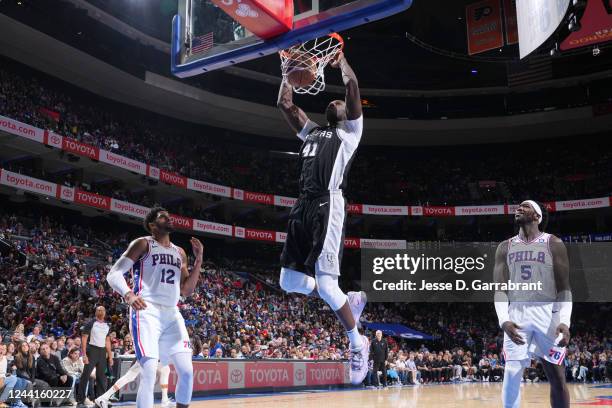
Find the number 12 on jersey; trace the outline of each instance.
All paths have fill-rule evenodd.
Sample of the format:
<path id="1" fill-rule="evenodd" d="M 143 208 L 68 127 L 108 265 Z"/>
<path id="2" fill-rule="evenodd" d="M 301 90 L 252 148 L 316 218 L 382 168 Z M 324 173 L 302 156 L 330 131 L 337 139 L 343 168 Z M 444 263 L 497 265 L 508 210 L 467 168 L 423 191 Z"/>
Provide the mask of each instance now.
<path id="1" fill-rule="evenodd" d="M 162 269 L 161 279 L 161 283 L 175 284 L 174 280 L 175 272 L 173 269 Z"/>

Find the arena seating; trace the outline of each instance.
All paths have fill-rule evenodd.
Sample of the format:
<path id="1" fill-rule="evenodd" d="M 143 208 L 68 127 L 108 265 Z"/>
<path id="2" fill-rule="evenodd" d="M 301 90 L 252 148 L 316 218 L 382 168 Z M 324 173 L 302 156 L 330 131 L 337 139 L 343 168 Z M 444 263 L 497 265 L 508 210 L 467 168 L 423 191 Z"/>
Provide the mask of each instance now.
<path id="1" fill-rule="evenodd" d="M 247 137 L 218 129 L 192 126 L 105 100 L 33 71 L 20 72 L 21 66 L 9 62 L 0 71 L 0 114 L 38 127 L 45 128 L 87 144 L 114 152 L 184 176 L 252 191 L 290 196 L 296 195 L 297 168 L 293 157 L 279 155 L 271 156 L 271 150 L 298 150 L 298 143 L 280 142 L 265 149 L 243 142 Z M 445 148 L 397 148 L 392 150 L 362 147 L 352 169 L 347 195 L 352 202 L 392 205 L 452 205 L 514 203 L 528 196 L 545 201 L 586 198 L 609 195 L 612 189 L 609 183 L 612 167 L 610 149 L 602 149 L 601 141 L 595 136 L 577 142 L 572 139 L 530 142 L 528 146 L 521 144 L 488 145 Z M 516 157 L 529 164 L 529 171 L 517 171 Z"/>
<path id="2" fill-rule="evenodd" d="M 94 231 L 75 224 L 62 225 L 45 216 L 34 218 L 25 210 L 22 214 L 0 212 L 0 240 L 5 245 L 0 262 L 0 328 L 6 340 L 15 340 L 29 334 L 35 325 L 41 325 L 43 339 L 78 336 L 81 324 L 92 315 L 95 307 L 100 304 L 105 306 L 117 339 L 113 347 L 122 353 L 131 349 L 122 343 L 129 331 L 123 306 L 104 280 L 113 260 L 117 258 L 128 244 L 126 234 L 113 234 L 98 230 Z M 205 262 L 200 284 L 194 296 L 183 300 L 180 307 L 190 330 L 194 345 L 194 358 L 232 357 L 239 358 L 340 359 L 346 357 L 347 347 L 346 337 L 333 334 L 342 332 L 331 312 L 323 302 L 295 296 L 286 296 L 278 289 L 276 273 L 261 271 L 256 260 L 242 259 L 240 263 L 228 264 L 221 260 Z M 466 303 L 450 309 L 447 304 L 402 303 L 394 304 L 378 303 L 367 307 L 361 322 L 399 322 L 434 336 L 436 340 L 428 342 L 389 338 L 392 351 L 390 361 L 395 364 L 402 354 L 422 351 L 425 355 L 442 353 L 454 358 L 459 349 L 470 352 L 471 365 L 477 366 L 483 355 L 500 353 L 502 337 L 491 305 Z M 572 339 L 567 359 L 568 378 L 578 381 L 604 381 L 612 358 L 612 337 L 605 322 L 610 310 L 609 304 L 576 304 Z M 258 274 L 245 274 L 234 271 L 249 272 L 251 263 Z M 451 381 L 442 375 L 430 381 Z M 25 333 L 15 332 L 20 324 L 24 325 Z"/>

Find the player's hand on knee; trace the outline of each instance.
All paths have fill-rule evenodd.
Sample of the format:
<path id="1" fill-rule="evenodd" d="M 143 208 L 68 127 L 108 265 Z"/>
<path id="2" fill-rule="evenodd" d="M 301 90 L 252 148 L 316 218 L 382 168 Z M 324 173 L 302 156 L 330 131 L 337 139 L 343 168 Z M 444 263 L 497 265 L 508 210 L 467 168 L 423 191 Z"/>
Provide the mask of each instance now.
<path id="1" fill-rule="evenodd" d="M 137 310 L 142 310 L 147 308 L 146 304 L 144 300 L 141 296 L 138 296 L 132 292 L 127 292 L 129 293 L 125 295 L 125 299 L 126 303 L 132 307 Z"/>
<path id="2" fill-rule="evenodd" d="M 518 345 L 522 345 L 526 343 L 518 332 L 518 330 L 522 328 L 515 323 L 510 321 L 505 321 L 502 327 L 504 331 L 510 338 L 514 343 Z"/>
<path id="3" fill-rule="evenodd" d="M 563 337 L 559 340 L 558 345 L 558 346 L 563 347 L 567 346 L 569 343 L 570 338 L 570 334 L 569 327 L 562 323 L 557 326 L 556 333 L 556 337 L 557 337 L 561 334 Z"/>

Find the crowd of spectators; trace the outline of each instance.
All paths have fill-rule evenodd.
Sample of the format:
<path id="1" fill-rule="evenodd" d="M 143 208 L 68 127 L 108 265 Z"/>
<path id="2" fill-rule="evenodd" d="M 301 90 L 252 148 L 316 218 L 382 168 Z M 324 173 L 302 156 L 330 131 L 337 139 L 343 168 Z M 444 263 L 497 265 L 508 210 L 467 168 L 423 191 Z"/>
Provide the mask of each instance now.
<path id="1" fill-rule="evenodd" d="M 229 131 L 188 124 L 105 100 L 61 82 L 12 63 L 7 63 L 0 71 L 0 114 L 71 137 L 83 142 L 193 178 L 253 191 L 293 196 L 297 194 L 297 167 L 295 157 L 273 153 L 272 150 L 297 150 L 299 144 L 279 141 L 265 148 L 244 141 L 250 138 Z M 527 196 L 537 197 L 542 201 L 591 197 L 609 194 L 611 190 L 612 171 L 610 149 L 602 149 L 602 144 L 594 137 L 591 143 L 576 144 L 574 140 L 537 141 L 522 143 L 445 148 L 361 148 L 353 165 L 347 192 L 350 201 L 375 204 L 450 205 L 517 202 Z M 529 163 L 530 172 L 517 172 L 515 156 Z"/>
<path id="2" fill-rule="evenodd" d="M 0 355 L 5 352 L 7 363 L 6 373 L 15 372 L 16 376 L 37 386 L 53 380 L 37 368 L 41 355 L 48 360 L 50 353 L 63 361 L 62 372 L 56 375 L 78 377 L 81 324 L 93 316 L 96 305 L 105 305 L 111 328 L 112 349 L 116 355 L 133 353 L 133 342 L 129 333 L 125 307 L 107 285 L 104 279 L 112 263 L 129 242 L 127 236 L 93 231 L 80 225 L 62 225 L 48 217 L 34 219 L 3 213 L 0 217 L 0 241 L 3 245 L 0 263 L 0 300 L 2 336 L 6 347 L 0 345 Z M 181 301 L 179 306 L 185 318 L 193 345 L 193 359 L 233 358 L 257 359 L 270 358 L 340 360 L 348 357 L 348 341 L 336 318 L 324 303 L 301 296 L 288 296 L 278 289 L 276 276 L 257 277 L 239 274 L 208 259 L 203 266 L 203 274 L 196 295 Z M 503 376 L 503 361 L 500 357 L 502 338 L 491 304 L 468 303 L 452 308 L 445 304 L 376 304 L 367 305 L 361 323 L 376 321 L 402 323 L 433 336 L 435 340 L 421 344 L 403 339 L 388 338 L 389 352 L 385 374 L 392 384 L 427 383 L 458 381 L 499 381 Z M 565 362 L 569 381 L 605 381 L 610 379 L 612 358 L 612 336 L 606 319 L 611 309 L 610 304 L 575 304 L 572 331 L 573 335 Z M 541 366 L 535 361 L 525 372 L 525 381 L 545 380 Z M 378 373 L 370 372 L 367 384 L 378 385 Z M 245 259 L 234 265 L 248 272 L 249 261 Z"/>
<path id="3" fill-rule="evenodd" d="M 379 371 L 375 373 L 371 369 L 366 381 L 366 385 L 373 386 L 380 386 L 388 382 L 392 384 L 413 385 L 432 383 L 469 382 L 499 382 L 503 380 L 505 362 L 498 353 L 484 351 L 477 353 L 461 348 L 446 349 L 438 351 L 431 351 L 422 344 L 421 347 L 410 351 L 403 349 L 390 352 L 386 364 L 385 373 Z M 566 377 L 567 382 L 600 383 L 612 381 L 612 351 L 609 344 L 598 344 L 579 351 L 575 341 L 571 344 L 569 353 L 563 361 Z M 523 370 L 523 382 L 538 382 L 547 380 L 545 372 L 540 360 L 533 359 L 528 367 Z M 387 377 L 384 382 L 382 375 Z"/>

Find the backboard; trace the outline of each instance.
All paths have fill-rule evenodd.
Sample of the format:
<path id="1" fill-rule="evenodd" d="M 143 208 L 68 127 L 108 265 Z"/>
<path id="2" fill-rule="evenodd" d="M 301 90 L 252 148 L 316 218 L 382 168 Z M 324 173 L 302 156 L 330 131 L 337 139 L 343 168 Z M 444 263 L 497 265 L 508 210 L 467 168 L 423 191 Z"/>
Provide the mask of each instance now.
<path id="1" fill-rule="evenodd" d="M 399 13 L 409 8 L 413 0 L 293 0 L 294 15 L 291 29 L 287 32 L 265 40 L 252 34 L 210 0 L 179 0 L 178 14 L 174 17 L 172 31 L 171 72 L 178 77 L 189 77 L 275 53 L 293 46 L 331 33 L 345 30 Z M 243 0 L 222 0 L 225 5 L 239 6 Z M 246 13 L 252 12 L 246 7 Z M 256 12 L 251 17 L 257 17 Z"/>

